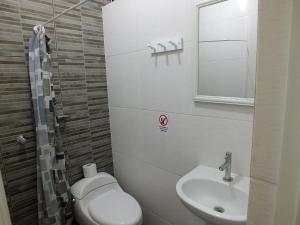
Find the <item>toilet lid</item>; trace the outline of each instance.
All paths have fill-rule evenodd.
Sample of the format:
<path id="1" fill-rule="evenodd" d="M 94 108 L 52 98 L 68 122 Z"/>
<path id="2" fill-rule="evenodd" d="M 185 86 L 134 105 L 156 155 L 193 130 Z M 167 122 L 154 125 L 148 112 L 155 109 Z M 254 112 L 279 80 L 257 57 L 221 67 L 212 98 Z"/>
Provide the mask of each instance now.
<path id="1" fill-rule="evenodd" d="M 139 205 L 135 199 L 131 196 L 123 191 L 117 190 L 112 190 L 105 193 L 94 199 L 89 203 L 88 207 L 88 211 L 91 217 L 98 223 L 102 225 L 134 225 L 138 224 L 141 219 L 142 215 L 141 209 Z"/>

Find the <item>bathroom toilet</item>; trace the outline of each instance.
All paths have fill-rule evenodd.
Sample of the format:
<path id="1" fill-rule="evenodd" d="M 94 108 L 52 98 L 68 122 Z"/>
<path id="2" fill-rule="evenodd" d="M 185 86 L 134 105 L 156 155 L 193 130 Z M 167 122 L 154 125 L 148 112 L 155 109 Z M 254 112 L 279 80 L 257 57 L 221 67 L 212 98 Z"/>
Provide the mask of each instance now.
<path id="1" fill-rule="evenodd" d="M 117 181 L 113 176 L 102 172 L 93 177 L 80 180 L 70 188 L 75 200 L 74 209 L 75 218 L 80 225 L 142 225 L 142 211 L 140 206 L 134 198 L 122 190 Z"/>

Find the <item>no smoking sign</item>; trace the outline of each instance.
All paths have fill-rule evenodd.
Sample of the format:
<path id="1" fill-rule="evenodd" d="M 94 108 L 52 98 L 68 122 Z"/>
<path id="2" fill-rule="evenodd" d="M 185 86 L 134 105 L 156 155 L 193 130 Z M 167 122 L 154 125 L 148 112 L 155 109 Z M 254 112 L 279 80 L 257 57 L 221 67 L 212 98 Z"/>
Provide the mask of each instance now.
<path id="1" fill-rule="evenodd" d="M 159 127 L 162 132 L 167 132 L 168 128 L 169 118 L 167 114 L 166 113 L 162 113 L 161 115 L 160 113 L 159 120 Z"/>

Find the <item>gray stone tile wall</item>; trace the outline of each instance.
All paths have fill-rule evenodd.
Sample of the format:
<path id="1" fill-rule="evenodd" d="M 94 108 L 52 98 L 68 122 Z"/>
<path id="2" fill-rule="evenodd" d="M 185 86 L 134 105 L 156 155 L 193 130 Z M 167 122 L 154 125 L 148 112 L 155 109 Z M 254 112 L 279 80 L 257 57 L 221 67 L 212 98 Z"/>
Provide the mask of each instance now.
<path id="1" fill-rule="evenodd" d="M 101 6 L 107 4 L 108 0 L 99 0 L 89 2 L 70 12 L 55 22 L 46 26 L 47 34 L 52 40 L 53 71 L 57 101 L 62 111 L 70 117 L 66 120 L 64 136 L 64 146 L 69 164 L 69 173 L 72 184 L 82 177 L 81 165 L 90 162 L 96 162 L 99 170 L 112 173 L 113 169 L 111 147 L 104 52 Z M 78 0 L 0 0 L 0 167 L 2 172 L 12 219 L 14 225 L 37 225 L 36 172 L 36 153 L 34 124 L 29 80 L 27 70 L 27 60 L 28 40 L 32 33 L 32 26 L 43 22 L 80 1 Z M 25 146 L 19 145 L 16 141 L 16 137 L 22 133 L 27 139 Z"/>

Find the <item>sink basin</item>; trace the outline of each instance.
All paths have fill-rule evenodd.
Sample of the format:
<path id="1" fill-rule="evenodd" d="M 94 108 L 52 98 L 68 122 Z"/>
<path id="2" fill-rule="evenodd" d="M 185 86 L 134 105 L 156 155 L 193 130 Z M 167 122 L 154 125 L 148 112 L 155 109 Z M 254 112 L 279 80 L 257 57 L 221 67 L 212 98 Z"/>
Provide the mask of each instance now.
<path id="1" fill-rule="evenodd" d="M 246 225 L 249 190 L 250 181 L 248 177 L 239 176 L 235 174 L 232 174 L 233 180 L 232 182 L 227 182 L 223 181 L 224 173 L 219 171 L 216 169 L 203 166 L 199 166 L 181 178 L 177 183 L 176 190 L 179 197 L 186 207 L 190 209 L 192 212 L 206 221 L 218 225 Z"/>

